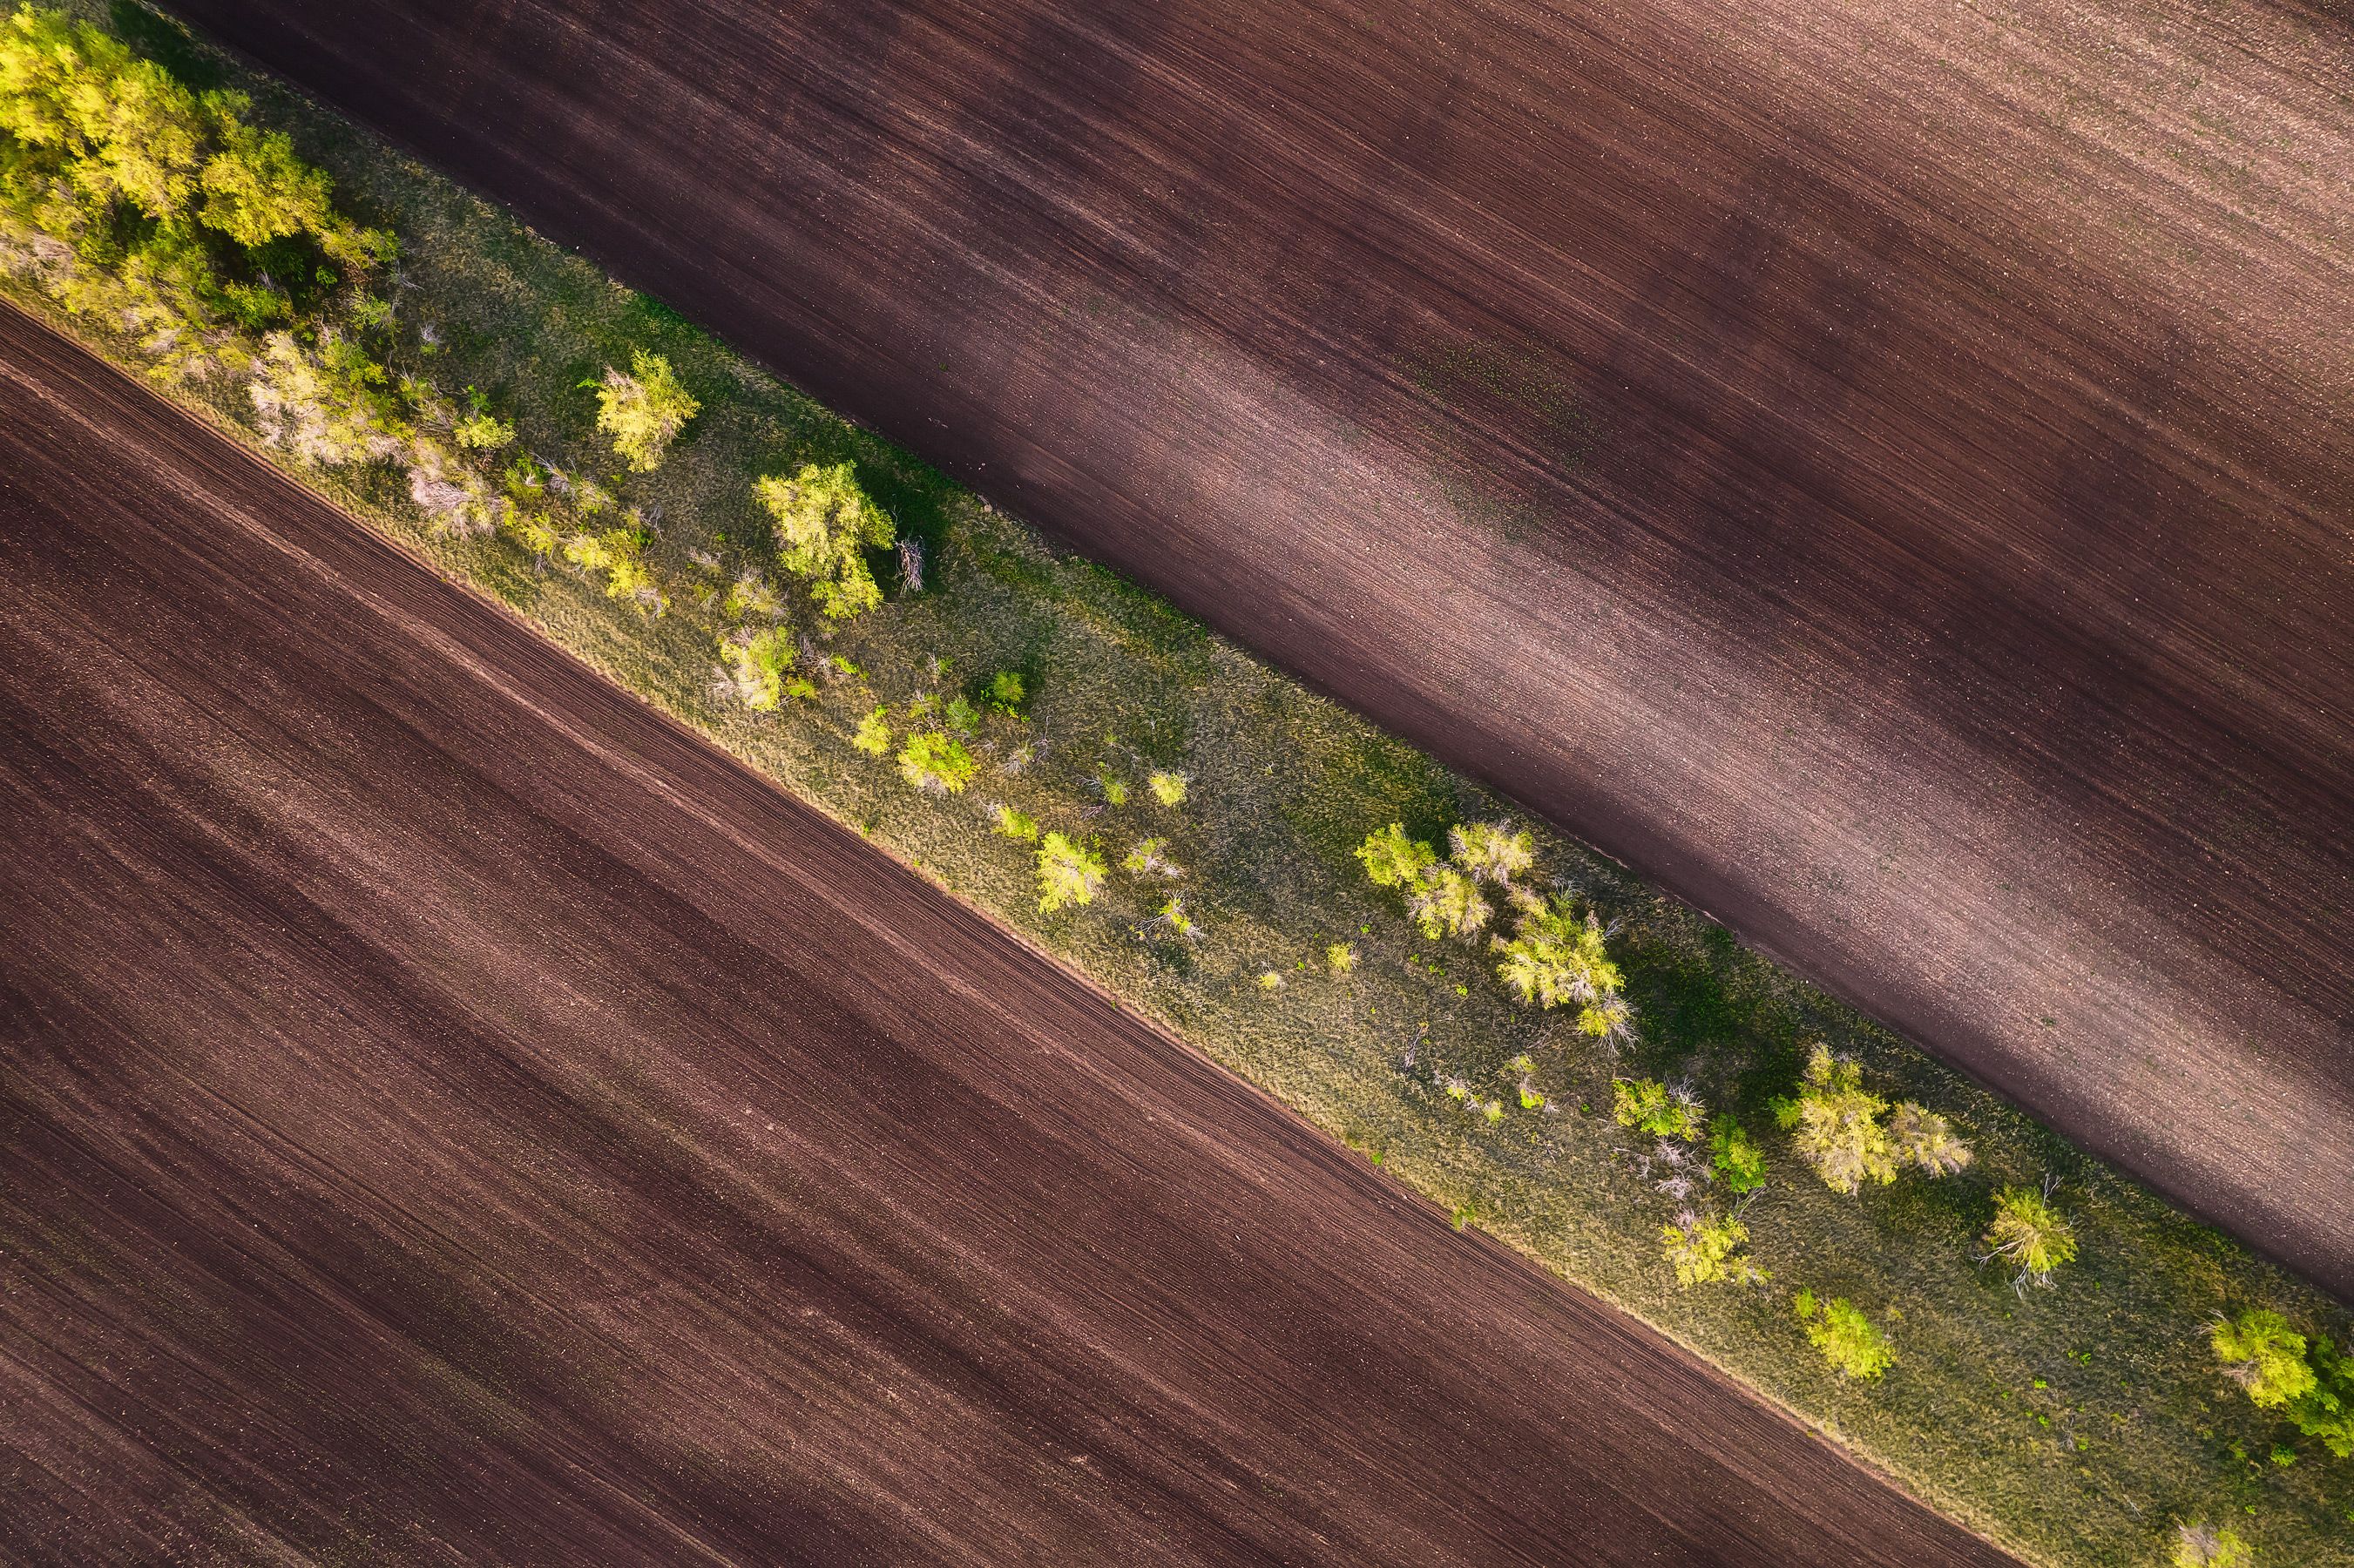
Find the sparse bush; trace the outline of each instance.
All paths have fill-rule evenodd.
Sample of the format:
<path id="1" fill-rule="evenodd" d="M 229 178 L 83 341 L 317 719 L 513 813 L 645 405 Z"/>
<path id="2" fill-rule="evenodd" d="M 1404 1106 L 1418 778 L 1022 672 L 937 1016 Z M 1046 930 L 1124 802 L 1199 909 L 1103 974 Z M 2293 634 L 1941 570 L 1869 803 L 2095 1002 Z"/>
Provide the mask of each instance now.
<path id="1" fill-rule="evenodd" d="M 1534 860 L 1533 837 L 1529 832 L 1514 830 L 1503 823 L 1472 823 L 1455 826 L 1449 832 L 1451 856 L 1456 865 L 1471 877 L 1507 885 L 1530 869 Z"/>
<path id="2" fill-rule="evenodd" d="M 1148 782 L 1154 798 L 1164 808 L 1174 809 L 1182 805 L 1187 797 L 1189 781 L 1186 775 L 1172 771 L 1161 770 L 1150 773 Z"/>
<path id="3" fill-rule="evenodd" d="M 1353 972 L 1358 963 L 1357 950 L 1348 943 L 1334 943 L 1328 946 L 1326 955 L 1328 969 L 1335 977 Z"/>
<path id="4" fill-rule="evenodd" d="M 1166 857 L 1167 840 L 1161 838 L 1148 838 L 1134 844 L 1122 862 L 1123 869 L 1137 876 L 1156 875 L 1173 878 L 1182 876 L 1182 870 Z"/>
<path id="5" fill-rule="evenodd" d="M 1060 832 L 1046 832 L 1037 852 L 1038 907 L 1041 913 L 1054 913 L 1067 905 L 1089 905 L 1102 885 L 1106 875 L 1103 861 L 1091 849 L 1075 842 Z"/>
<path id="6" fill-rule="evenodd" d="M 658 610 L 664 605 L 643 554 L 643 537 L 633 528 L 614 528 L 591 533 L 584 531 L 567 535 L 561 550 L 565 559 L 588 571 L 605 573 L 605 591 L 609 598 L 634 599 L 648 609 Z"/>
<path id="7" fill-rule="evenodd" d="M 631 471 L 649 472 L 657 469 L 672 442 L 701 408 L 698 401 L 681 385 L 666 357 L 634 348 L 630 374 L 609 366 L 597 387 L 599 408 L 596 422 Z"/>
<path id="8" fill-rule="evenodd" d="M 266 334 L 248 391 L 261 439 L 307 467 L 334 468 L 386 461 L 400 450 L 404 432 L 384 369 L 353 342 L 331 332 L 321 333 L 316 348 L 305 346 L 291 333 L 281 331 Z"/>
<path id="9" fill-rule="evenodd" d="M 880 605 L 882 594 L 864 558 L 867 549 L 889 547 L 896 534 L 889 516 L 869 498 L 858 482 L 853 464 L 845 461 L 823 467 L 805 463 L 792 477 L 763 476 L 755 482 L 756 495 L 777 526 L 782 567 L 809 583 L 811 595 L 823 615 L 843 620 Z"/>
<path id="10" fill-rule="evenodd" d="M 1704 1134 L 1706 1110 L 1695 1095 L 1681 1086 L 1672 1088 L 1656 1080 L 1619 1078 L 1613 1081 L 1613 1117 L 1619 1126 L 1633 1128 L 1651 1136 L 1697 1141 Z"/>
<path id="11" fill-rule="evenodd" d="M 894 742 L 894 733 L 887 721 L 887 707 L 879 704 L 862 717 L 852 737 L 852 745 L 859 750 L 878 758 L 889 753 Z"/>
<path id="12" fill-rule="evenodd" d="M 1988 1250 L 1981 1261 L 1999 1259 L 2015 1268 L 2013 1286 L 2021 1290 L 2030 1283 L 2049 1287 L 2056 1269 L 2076 1257 L 2077 1246 L 2070 1222 L 2049 1202 L 2051 1183 L 2041 1192 L 2021 1187 L 2006 1187 L 1996 1196 L 1994 1218 L 1982 1240 Z"/>
<path id="13" fill-rule="evenodd" d="M 953 696 L 942 705 L 942 720 L 949 729 L 962 735 L 972 735 L 978 731 L 981 720 L 980 712 L 963 696 Z"/>
<path id="14" fill-rule="evenodd" d="M 1664 1254 L 1674 1269 L 1680 1286 L 1686 1287 L 1716 1281 L 1764 1286 L 1771 1276 L 1743 1252 L 1750 1236 L 1744 1223 L 1737 1216 L 1718 1216 L 1685 1211 L 1662 1227 L 1661 1238 Z"/>
<path id="15" fill-rule="evenodd" d="M 1764 1157 L 1761 1150 L 1737 1121 L 1727 1116 L 1715 1122 L 1710 1143 L 1712 1171 L 1734 1194 L 1746 1193 L 1763 1186 L 1766 1177 Z"/>
<path id="16" fill-rule="evenodd" d="M 991 678 L 985 695 L 989 705 L 1002 715 L 1019 718 L 1027 695 L 1023 675 L 1015 671 L 1000 671 Z"/>
<path id="17" fill-rule="evenodd" d="M 1034 819 L 1011 806 L 1001 805 L 996 808 L 992 831 L 999 835 L 1023 842 L 1034 842 L 1040 837 L 1040 830 Z"/>
<path id="18" fill-rule="evenodd" d="M 1935 1176 L 1954 1175 L 1969 1164 L 1973 1151 L 1952 1129 L 1949 1118 L 1910 1101 L 1898 1105 L 1889 1122 L 1890 1138 L 1899 1158 Z"/>
<path id="19" fill-rule="evenodd" d="M 1129 799 L 1129 788 L 1125 781 L 1107 770 L 1099 770 L 1097 777 L 1097 785 L 1107 803 L 1115 808 L 1125 806 Z"/>
<path id="20" fill-rule="evenodd" d="M 1894 1354 L 1883 1332 L 1870 1321 L 1865 1315 L 1844 1298 L 1832 1298 L 1818 1311 L 1811 1292 L 1801 1291 L 1797 1300 L 1799 1317 L 1807 1320 L 1806 1336 L 1833 1367 L 1849 1377 L 1866 1380 L 1878 1378 L 1894 1361 Z"/>
<path id="21" fill-rule="evenodd" d="M 2173 1568 L 2248 1568 L 2253 1562 L 2253 1551 L 2233 1528 L 2186 1523 L 2179 1527 L 2170 1560 Z"/>
<path id="22" fill-rule="evenodd" d="M 1191 939 L 1199 934 L 1197 924 L 1185 910 L 1181 896 L 1172 896 L 1158 909 L 1156 916 L 1158 921 L 1167 925 L 1175 935 Z"/>
<path id="23" fill-rule="evenodd" d="M 944 731 L 934 730 L 912 734 L 896 758 L 902 777 L 910 786 L 928 793 L 953 794 L 962 792 L 976 770 L 975 761 L 962 743 Z"/>
<path id="24" fill-rule="evenodd" d="M 1861 1067 L 1854 1062 L 1837 1058 L 1819 1042 L 1814 1048 L 1797 1097 L 1774 1101 L 1776 1124 L 1794 1132 L 1797 1150 L 1834 1190 L 1853 1194 L 1866 1179 L 1892 1182 L 1900 1168 L 1896 1152 L 1881 1120 L 1888 1102 L 1862 1087 Z"/>
<path id="25" fill-rule="evenodd" d="M 1257 985 L 1264 991 L 1272 991 L 1282 989 L 1286 983 L 1283 975 L 1273 969 L 1267 969 L 1261 972 L 1257 980 Z"/>

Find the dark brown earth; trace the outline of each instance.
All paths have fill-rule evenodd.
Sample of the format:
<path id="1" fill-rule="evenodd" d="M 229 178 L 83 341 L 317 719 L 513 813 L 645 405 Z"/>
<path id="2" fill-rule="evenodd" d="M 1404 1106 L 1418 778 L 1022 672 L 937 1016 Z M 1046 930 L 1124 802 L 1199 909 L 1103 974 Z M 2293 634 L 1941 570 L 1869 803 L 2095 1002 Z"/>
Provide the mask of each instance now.
<path id="1" fill-rule="evenodd" d="M 175 0 L 177 10 L 417 148 L 850 410 L 1397 730 L 1511 792 L 2195 1209 L 2354 1299 L 2354 36 L 2341 6 L 1683 0 L 1628 6 L 1289 0 L 777 5 L 770 0 Z"/>
<path id="2" fill-rule="evenodd" d="M 1908 1500 L 1653 1335 L 1405 1198 L 1354 1158 L 960 906 L 19 315 L 0 314 L 0 1557 L 66 1562 L 344 1560 L 1529 1563 L 1986 1564 L 2009 1561 Z"/>

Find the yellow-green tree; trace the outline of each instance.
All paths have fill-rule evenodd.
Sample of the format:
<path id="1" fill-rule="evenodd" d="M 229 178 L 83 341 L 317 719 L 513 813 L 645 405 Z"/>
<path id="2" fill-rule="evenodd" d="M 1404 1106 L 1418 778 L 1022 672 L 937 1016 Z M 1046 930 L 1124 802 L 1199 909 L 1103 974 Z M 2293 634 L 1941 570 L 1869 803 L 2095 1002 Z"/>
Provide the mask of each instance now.
<path id="1" fill-rule="evenodd" d="M 882 595 L 864 556 L 867 550 L 889 547 L 896 535 L 890 518 L 859 484 L 853 463 L 845 461 L 824 466 L 805 463 L 793 476 L 763 476 L 755 482 L 756 496 L 776 524 L 780 562 L 787 570 L 805 579 L 820 609 L 830 618 L 845 619 L 879 605 Z"/>

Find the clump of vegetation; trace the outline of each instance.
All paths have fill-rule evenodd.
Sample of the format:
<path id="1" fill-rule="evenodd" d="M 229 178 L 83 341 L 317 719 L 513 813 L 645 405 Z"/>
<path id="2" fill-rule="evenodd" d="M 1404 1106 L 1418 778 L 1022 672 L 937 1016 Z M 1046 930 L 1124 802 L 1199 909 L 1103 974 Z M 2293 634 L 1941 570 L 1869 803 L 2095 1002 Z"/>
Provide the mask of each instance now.
<path id="1" fill-rule="evenodd" d="M 787 679 L 795 659 L 790 635 L 785 629 L 774 626 L 763 629 L 737 628 L 720 639 L 719 647 L 725 671 L 723 685 L 726 693 L 753 712 L 775 712 L 787 692 Z M 814 690 L 802 683 L 802 689 L 814 695 Z"/>
<path id="2" fill-rule="evenodd" d="M 1009 805 L 1000 805 L 995 809 L 992 831 L 999 835 L 1021 842 L 1035 842 L 1040 835 L 1040 829 L 1034 818 Z"/>
<path id="3" fill-rule="evenodd" d="M 910 786 L 936 795 L 961 793 L 973 776 L 978 766 L 962 742 L 942 730 L 912 733 L 897 758 L 902 776 Z"/>
<path id="4" fill-rule="evenodd" d="M 1036 854 L 1036 874 L 1039 895 L 1037 905 L 1040 913 L 1053 913 L 1068 906 L 1090 905 L 1103 885 L 1106 874 L 1103 860 L 1088 847 L 1074 842 L 1059 832 L 1045 832 Z"/>
<path id="5" fill-rule="evenodd" d="M 1335 976 L 1348 975 L 1357 968 L 1358 955 L 1354 947 L 1345 942 L 1331 943 L 1326 948 L 1327 968 Z"/>
<path id="6" fill-rule="evenodd" d="M 1851 1378 L 1868 1380 L 1879 1378 L 1895 1361 L 1894 1353 L 1884 1333 L 1846 1298 L 1837 1298 L 1819 1305 L 1811 1291 L 1800 1290 L 1795 1299 L 1796 1313 L 1806 1325 L 1807 1339 L 1836 1370 Z"/>
<path id="7" fill-rule="evenodd" d="M 1726 1282 L 1763 1286 L 1771 1276 L 1743 1251 L 1749 1240 L 1748 1228 L 1737 1214 L 1721 1216 L 1687 1210 L 1661 1228 L 1662 1247 L 1681 1287 L 1689 1287 L 1703 1283 Z"/>
<path id="8" fill-rule="evenodd" d="M 2185 1523 L 2179 1528 L 2170 1559 L 2173 1568 L 2249 1568 L 2254 1560 L 2253 1549 L 2236 1531 L 2228 1527 Z"/>
<path id="9" fill-rule="evenodd" d="M 1534 864 L 1533 835 L 1501 823 L 1469 823 L 1453 827 L 1449 833 L 1451 856 L 1456 865 L 1471 877 L 1508 886 Z"/>
<path id="10" fill-rule="evenodd" d="M 1616 1043 L 1631 1033 L 1632 1013 L 1621 996 L 1622 970 L 1607 956 L 1604 928 L 1589 911 L 1582 917 L 1566 899 L 1557 899 L 1523 911 L 1511 939 L 1496 938 L 1491 945 L 1500 955 L 1497 973 L 1522 1002 L 1548 1009 L 1569 1004 L 1578 1008 L 1578 1032 L 1590 1037 Z"/>
<path id="11" fill-rule="evenodd" d="M 1008 670 L 996 673 L 990 681 L 985 692 L 985 699 L 991 710 L 1006 717 L 1019 719 L 1027 696 L 1025 678 L 1018 672 Z"/>
<path id="12" fill-rule="evenodd" d="M 1619 1126 L 1635 1129 L 1650 1136 L 1696 1141 L 1703 1136 L 1707 1117 L 1704 1107 L 1688 1086 L 1672 1087 L 1653 1079 L 1614 1079 L 1613 1117 Z"/>
<path id="13" fill-rule="evenodd" d="M 878 704 L 858 720 L 852 736 L 850 743 L 857 749 L 877 758 L 888 755 L 894 743 L 895 734 L 887 719 L 888 707 Z"/>
<path id="14" fill-rule="evenodd" d="M 2055 1270 L 2076 1257 L 2077 1246 L 2072 1224 L 2050 1202 L 2052 1184 L 2049 1180 L 2041 1192 L 2015 1186 L 2006 1187 L 1997 1195 L 1995 1215 L 1981 1242 L 1987 1249 L 1981 1261 L 2000 1260 L 2015 1268 L 2014 1287 L 2022 1290 L 2030 1283 L 2047 1287 L 2052 1284 Z"/>
<path id="15" fill-rule="evenodd" d="M 1890 1107 L 1885 1098 L 1863 1087 L 1861 1065 L 1834 1055 L 1826 1044 L 1815 1044 L 1796 1097 L 1777 1098 L 1772 1107 L 1778 1126 L 1795 1133 L 1795 1147 L 1829 1187 L 1853 1194 L 1865 1180 L 1891 1183 L 1905 1163 L 1918 1163 L 1934 1174 L 1956 1171 L 1969 1162 L 1970 1151 L 1952 1132 L 1946 1119 L 1909 1101 L 1901 1108 L 1906 1135 L 1901 1141 L 1883 1119 Z"/>
<path id="16" fill-rule="evenodd" d="M 853 463 L 844 461 L 828 465 L 804 464 L 790 477 L 766 475 L 754 482 L 756 497 L 777 526 L 779 560 L 786 570 L 804 579 L 822 615 L 840 620 L 879 606 L 883 596 L 864 556 L 867 550 L 890 547 L 896 536 L 893 523 L 859 485 Z M 1013 699 L 1020 700 L 1020 676 L 1013 676 Z"/>
<path id="17" fill-rule="evenodd" d="M 700 403 L 678 380 L 667 357 L 633 348 L 631 371 L 626 373 L 609 366 L 595 386 L 599 403 L 597 425 L 610 439 L 614 450 L 633 472 L 652 472 L 658 469 L 671 444 L 700 410 Z"/>
<path id="18" fill-rule="evenodd" d="M 1411 890 L 1420 885 L 1424 873 L 1437 862 L 1436 853 L 1426 842 L 1413 840 L 1406 835 L 1401 823 L 1394 822 L 1369 835 L 1355 852 L 1370 881 L 1378 887 L 1395 887 Z"/>
<path id="19" fill-rule="evenodd" d="M 1182 805 L 1187 798 L 1189 780 L 1184 773 L 1167 770 L 1156 770 L 1150 774 L 1148 782 L 1150 789 L 1161 806 L 1173 810 Z"/>
<path id="20" fill-rule="evenodd" d="M 2277 1310 L 2250 1308 L 2213 1324 L 2210 1342 L 2226 1372 L 2259 1407 L 2278 1410 L 2305 1435 L 2320 1440 L 2337 1457 L 2354 1457 L 2354 1357 L 2341 1356 L 2332 1340 L 2323 1335 L 2310 1341 Z"/>
<path id="21" fill-rule="evenodd" d="M 1736 1119 L 1727 1117 L 1716 1120 L 1710 1140 L 1712 1172 L 1734 1194 L 1744 1194 L 1763 1187 L 1766 1176 L 1763 1152 Z"/>

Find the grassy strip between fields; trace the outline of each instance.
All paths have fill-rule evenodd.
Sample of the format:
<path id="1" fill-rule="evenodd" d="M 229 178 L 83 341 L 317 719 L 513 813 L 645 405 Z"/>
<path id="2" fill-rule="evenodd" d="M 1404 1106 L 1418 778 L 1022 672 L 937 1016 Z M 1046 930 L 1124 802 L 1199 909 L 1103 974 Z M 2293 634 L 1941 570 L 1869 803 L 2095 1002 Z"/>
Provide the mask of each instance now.
<path id="1" fill-rule="evenodd" d="M 20 13 L 0 79 L 0 285 L 592 664 L 1149 1013 L 1447 1209 L 1657 1326 L 2027 1558 L 2069 1563 L 2348 1563 L 2354 1501 L 2344 1311 L 1740 946 L 1723 930 L 1226 644 L 1153 597 L 1083 561 L 744 362 L 705 334 L 328 112 L 129 5 L 76 8 L 131 48 Z"/>

